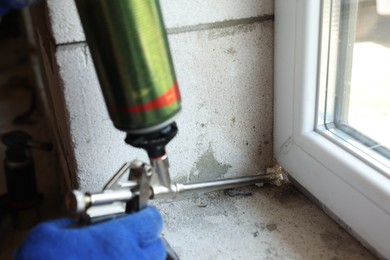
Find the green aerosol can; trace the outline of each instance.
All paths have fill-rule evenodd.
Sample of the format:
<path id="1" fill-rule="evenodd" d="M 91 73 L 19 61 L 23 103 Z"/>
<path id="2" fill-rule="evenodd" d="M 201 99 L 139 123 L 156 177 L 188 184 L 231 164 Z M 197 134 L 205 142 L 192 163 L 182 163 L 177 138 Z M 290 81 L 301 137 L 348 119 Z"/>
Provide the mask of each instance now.
<path id="1" fill-rule="evenodd" d="M 148 134 L 163 128 L 173 123 L 175 116 L 180 111 L 180 96 L 159 3 L 157 0 L 75 0 L 92 56 L 108 110 L 115 127 L 130 134 Z"/>

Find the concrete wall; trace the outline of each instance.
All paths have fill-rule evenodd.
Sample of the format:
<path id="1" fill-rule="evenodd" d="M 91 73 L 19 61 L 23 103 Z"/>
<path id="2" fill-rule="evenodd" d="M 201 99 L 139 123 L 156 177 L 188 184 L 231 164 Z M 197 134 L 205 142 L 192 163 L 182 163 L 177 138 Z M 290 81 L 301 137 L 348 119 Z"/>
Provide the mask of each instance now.
<path id="1" fill-rule="evenodd" d="M 273 0 L 258 1 L 254 0 L 237 1 L 233 0 L 196 0 L 186 1 L 162 0 L 161 2 L 172 53 L 183 100 L 181 113 L 177 121 L 179 128 L 179 134 L 167 147 L 171 164 L 171 174 L 174 180 L 183 181 L 235 176 L 257 173 L 272 165 L 273 79 Z M 115 129 L 109 119 L 91 58 L 74 4 L 73 0 L 47 0 L 51 20 L 54 42 L 56 46 L 55 55 L 62 88 L 56 88 L 63 93 L 66 116 L 57 114 L 57 120 L 63 120 L 69 129 L 71 137 L 63 140 L 71 143 L 71 150 L 66 152 L 74 157 L 78 182 L 81 189 L 93 191 L 100 190 L 104 184 L 124 162 L 137 158 L 148 161 L 145 152 L 129 146 L 124 143 L 125 134 Z"/>

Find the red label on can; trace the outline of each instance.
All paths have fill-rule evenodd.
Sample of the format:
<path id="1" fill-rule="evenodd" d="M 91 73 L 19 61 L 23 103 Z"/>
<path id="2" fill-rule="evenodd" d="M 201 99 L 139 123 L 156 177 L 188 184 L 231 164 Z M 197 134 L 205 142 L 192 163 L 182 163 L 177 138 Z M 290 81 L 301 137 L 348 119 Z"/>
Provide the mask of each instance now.
<path id="1" fill-rule="evenodd" d="M 139 113 L 157 110 L 175 103 L 176 102 L 180 100 L 180 94 L 177 81 L 176 81 L 170 89 L 165 93 L 161 96 L 147 103 L 141 105 L 129 107 L 127 108 L 115 108 L 111 110 L 114 112 L 122 112 Z"/>

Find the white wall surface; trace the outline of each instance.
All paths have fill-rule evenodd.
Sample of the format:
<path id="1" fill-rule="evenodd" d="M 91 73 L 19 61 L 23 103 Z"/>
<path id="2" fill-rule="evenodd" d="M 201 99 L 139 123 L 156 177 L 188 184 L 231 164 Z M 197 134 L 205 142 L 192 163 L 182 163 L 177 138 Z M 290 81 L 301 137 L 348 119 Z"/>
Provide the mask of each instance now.
<path id="1" fill-rule="evenodd" d="M 273 37 L 273 1 L 236 1 L 228 0 L 208 1 L 204 0 L 192 1 L 179 1 L 163 0 L 162 4 L 166 24 L 169 29 L 169 40 L 183 100 L 181 113 L 178 118 L 179 134 L 167 147 L 171 164 L 171 175 L 174 180 L 184 181 L 254 174 L 272 165 Z M 80 25 L 73 1 L 59 1 L 49 0 L 48 4 L 51 18 L 54 37 L 57 45 L 56 57 L 63 86 L 66 107 L 69 115 L 68 121 L 76 161 L 79 183 L 81 190 L 98 191 L 124 162 L 137 158 L 148 161 L 144 151 L 131 147 L 124 142 L 125 134 L 115 129 L 109 119 L 88 49 Z"/>
<path id="2" fill-rule="evenodd" d="M 232 0 L 193 0 L 189 1 L 167 0 L 161 0 L 160 2 L 164 18 L 165 25 L 168 29 L 187 26 L 194 26 L 204 24 L 227 21 L 273 14 L 274 4 L 274 0 L 264 0 L 260 1 L 252 0 L 244 0 L 240 1 Z M 47 0 L 47 3 L 52 23 L 53 35 L 57 44 L 62 44 L 86 41 L 77 12 L 74 0 Z"/>

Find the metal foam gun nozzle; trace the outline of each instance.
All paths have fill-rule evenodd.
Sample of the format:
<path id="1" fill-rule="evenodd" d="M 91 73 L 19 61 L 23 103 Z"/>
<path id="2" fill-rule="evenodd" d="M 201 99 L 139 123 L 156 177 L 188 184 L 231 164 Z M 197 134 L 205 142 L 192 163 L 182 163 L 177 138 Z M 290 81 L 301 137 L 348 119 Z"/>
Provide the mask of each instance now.
<path id="1" fill-rule="evenodd" d="M 67 205 L 69 212 L 78 213 L 82 215 L 81 220 L 88 222 L 95 222 L 113 218 L 135 211 L 142 209 L 147 203 L 148 199 L 159 199 L 174 198 L 181 194 L 200 192 L 207 192 L 244 186 L 262 183 L 260 184 L 269 183 L 278 186 L 289 180 L 281 167 L 277 165 L 275 167 L 267 169 L 266 174 L 262 174 L 232 178 L 212 180 L 203 182 L 181 183 L 171 183 L 169 175 L 169 165 L 167 155 L 159 158 L 150 160 L 153 166 L 138 161 L 134 161 L 130 163 L 125 163 L 117 172 L 107 184 L 101 193 L 85 193 L 75 190 L 68 194 L 67 199 Z M 130 169 L 128 180 L 123 180 L 123 176 Z"/>

